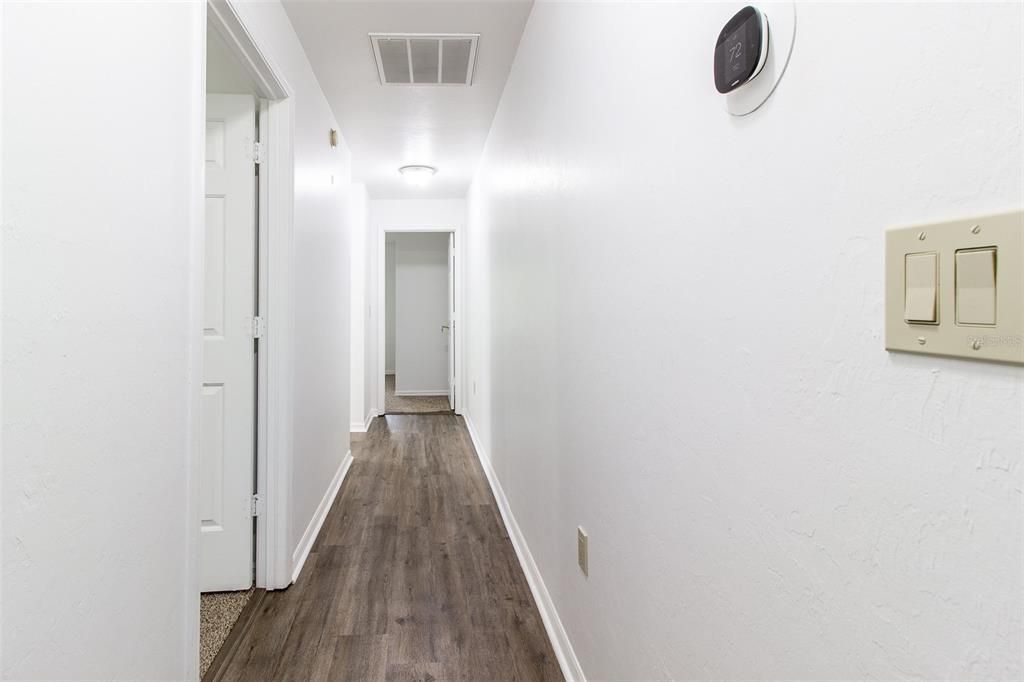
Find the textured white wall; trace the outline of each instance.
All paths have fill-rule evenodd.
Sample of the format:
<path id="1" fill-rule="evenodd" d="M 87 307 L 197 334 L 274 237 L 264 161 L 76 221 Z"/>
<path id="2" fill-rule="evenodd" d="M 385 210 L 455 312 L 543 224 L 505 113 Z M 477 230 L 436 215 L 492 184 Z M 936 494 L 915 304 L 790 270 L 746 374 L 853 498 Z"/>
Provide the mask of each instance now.
<path id="1" fill-rule="evenodd" d="M 388 238 L 394 240 L 394 286 L 395 334 L 394 338 L 396 393 L 444 394 L 448 392 L 448 335 L 440 326 L 448 323 L 448 253 L 449 233 L 423 233 L 418 234 L 398 234 Z"/>
<path id="2" fill-rule="evenodd" d="M 800 4 L 794 60 L 773 99 L 749 119 L 730 118 L 711 82 L 711 50 L 716 33 L 734 8 L 716 4 L 538 3 L 533 9 L 470 196 L 470 381 L 469 411 L 585 670 L 591 679 L 719 678 L 852 679 L 1021 678 L 1021 460 L 1024 443 L 1024 369 L 887 353 L 883 349 L 883 236 L 887 226 L 1019 208 L 1022 198 L 1022 5 Z M 590 578 L 576 568 L 575 525 L 590 533 Z"/>
<path id="3" fill-rule="evenodd" d="M 7 679 L 188 679 L 196 674 L 198 587 L 196 571 L 198 525 L 187 521 L 195 446 L 196 360 L 199 347 L 199 317 L 190 305 L 200 294 L 190 270 L 201 251 L 202 137 L 204 16 L 202 3 L 4 3 L 2 43 L 3 284 L 3 399 L 2 678 Z"/>
<path id="4" fill-rule="evenodd" d="M 348 204 L 351 187 L 351 156 L 343 139 L 335 149 L 329 146 L 329 130 L 339 128 L 286 14 L 279 1 L 265 2 L 240 2 L 236 5 L 246 27 L 271 61 L 282 73 L 293 91 L 295 187 L 294 254 L 294 411 L 293 434 L 294 456 L 292 494 L 291 545 L 297 546 L 349 448 L 351 259 L 350 254 L 351 213 Z"/>

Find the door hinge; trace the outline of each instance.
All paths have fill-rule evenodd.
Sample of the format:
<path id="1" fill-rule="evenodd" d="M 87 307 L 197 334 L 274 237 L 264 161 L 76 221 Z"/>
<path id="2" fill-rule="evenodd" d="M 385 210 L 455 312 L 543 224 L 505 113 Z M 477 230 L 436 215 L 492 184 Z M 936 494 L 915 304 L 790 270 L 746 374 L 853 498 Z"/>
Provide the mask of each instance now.
<path id="1" fill-rule="evenodd" d="M 266 324 L 265 319 L 259 316 L 252 317 L 252 328 L 251 330 L 253 339 L 258 339 L 263 337 L 266 331 Z"/>
<path id="2" fill-rule="evenodd" d="M 257 141 L 253 143 L 253 159 L 254 163 L 259 164 L 263 163 L 265 161 L 266 151 L 265 146 L 263 142 Z"/>
<path id="3" fill-rule="evenodd" d="M 251 515 L 254 517 L 260 516 L 262 512 L 262 501 L 259 494 L 253 494 L 251 498 L 251 506 L 250 504 Z"/>

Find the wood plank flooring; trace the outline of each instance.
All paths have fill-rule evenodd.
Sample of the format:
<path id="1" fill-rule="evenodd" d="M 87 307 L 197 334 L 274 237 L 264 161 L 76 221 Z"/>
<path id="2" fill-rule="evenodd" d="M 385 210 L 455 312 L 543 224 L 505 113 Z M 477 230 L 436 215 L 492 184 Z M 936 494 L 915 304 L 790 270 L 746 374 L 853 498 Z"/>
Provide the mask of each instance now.
<path id="1" fill-rule="evenodd" d="M 217 680 L 562 680 L 562 676 L 539 615 L 461 418 L 453 415 L 404 415 L 376 418 L 364 440 L 353 443 L 354 462 L 297 583 L 286 590 L 267 593 L 256 616 L 235 649 L 234 656 L 217 671 Z"/>
<path id="2" fill-rule="evenodd" d="M 396 378 L 394 374 L 385 376 L 385 410 L 387 414 L 427 414 L 442 413 L 453 414 L 447 395 L 423 396 L 396 396 Z"/>

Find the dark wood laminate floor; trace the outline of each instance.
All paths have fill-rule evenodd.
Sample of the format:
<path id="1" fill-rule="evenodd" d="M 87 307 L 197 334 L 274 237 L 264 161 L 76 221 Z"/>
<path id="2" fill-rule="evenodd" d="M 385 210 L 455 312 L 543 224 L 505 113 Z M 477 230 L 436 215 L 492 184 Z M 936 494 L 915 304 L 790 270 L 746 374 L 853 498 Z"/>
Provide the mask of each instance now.
<path id="1" fill-rule="evenodd" d="M 216 680 L 557 680 L 563 679 L 526 582 L 461 418 L 451 415 L 403 415 L 376 418 L 366 438 L 353 444 L 353 464 L 296 584 L 286 590 L 267 593 L 250 628 L 244 634 L 232 657 L 217 673 Z"/>

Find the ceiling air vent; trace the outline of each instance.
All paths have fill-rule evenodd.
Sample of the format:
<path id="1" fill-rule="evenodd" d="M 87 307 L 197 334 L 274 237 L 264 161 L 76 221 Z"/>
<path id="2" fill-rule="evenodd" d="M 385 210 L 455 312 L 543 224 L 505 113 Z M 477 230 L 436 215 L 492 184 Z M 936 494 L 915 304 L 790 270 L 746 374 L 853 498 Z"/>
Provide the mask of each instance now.
<path id="1" fill-rule="evenodd" d="M 428 85 L 471 85 L 472 81 L 479 34 L 418 34 L 373 33 L 369 34 L 381 84 Z"/>

